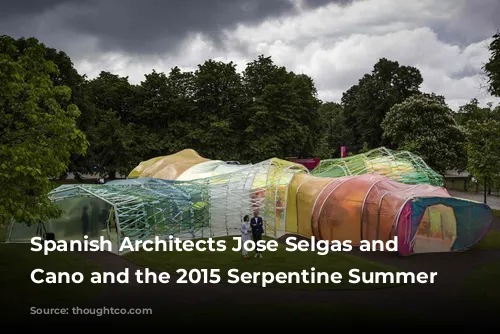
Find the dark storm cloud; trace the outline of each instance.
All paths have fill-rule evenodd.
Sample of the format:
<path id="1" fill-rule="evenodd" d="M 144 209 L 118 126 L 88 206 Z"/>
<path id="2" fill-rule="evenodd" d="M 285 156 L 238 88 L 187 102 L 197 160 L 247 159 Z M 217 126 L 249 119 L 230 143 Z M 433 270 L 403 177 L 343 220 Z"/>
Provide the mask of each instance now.
<path id="1" fill-rule="evenodd" d="M 107 51 L 123 51 L 146 54 L 175 50 L 180 42 L 193 33 L 200 33 L 216 42 L 220 42 L 225 29 L 231 29 L 239 24 L 258 23 L 269 18 L 277 18 L 292 14 L 296 8 L 293 0 L 137 0 L 32 0 L 30 1 L 8 1 L 7 11 L 2 10 L 0 17 L 11 18 L 8 28 L 0 22 L 0 29 L 17 36 L 21 35 L 26 36 L 27 31 L 34 31 L 30 34 L 43 39 L 47 36 L 36 36 L 41 25 L 45 27 L 44 35 L 49 31 L 58 32 L 64 31 L 75 35 L 84 35 L 96 38 L 100 50 Z M 347 4 L 353 0 L 303 0 L 307 8 L 316 8 L 331 3 Z M 51 20 L 35 23 L 38 14 L 47 13 L 52 10 Z M 24 16 L 25 19 L 12 20 L 13 16 Z M 17 25 L 20 21 L 24 22 L 22 26 Z"/>
<path id="2" fill-rule="evenodd" d="M 44 11 L 52 9 L 57 6 L 64 3 L 71 3 L 78 2 L 78 0 L 16 0 L 2 0 L 1 2 L 0 19 L 6 19 L 4 18 L 20 15 L 39 14 Z"/>
<path id="3" fill-rule="evenodd" d="M 88 37 L 85 41 L 95 41 L 100 51 L 124 51 L 136 54 L 153 54 L 174 51 L 179 47 L 179 43 L 194 33 L 203 33 L 204 37 L 220 43 L 224 37 L 223 31 L 233 29 L 239 24 L 256 24 L 270 18 L 280 18 L 294 13 L 296 0 L 59 0 L 36 0 L 2 1 L 2 9 L 0 13 L 0 34 L 8 34 L 16 37 L 25 36 L 34 36 L 49 44 L 69 51 L 80 52 L 85 50 L 85 45 L 74 40 L 84 41 L 80 37 Z M 428 22 L 443 41 L 461 45 L 465 45 L 490 37 L 500 25 L 500 0 L 467 0 L 460 8 L 453 20 Z M 302 7 L 312 9 L 335 3 L 342 5 L 349 5 L 356 0 L 302 0 Z"/>
<path id="4" fill-rule="evenodd" d="M 303 0 L 304 5 L 309 8 L 313 9 L 317 8 L 322 7 L 329 4 L 334 3 L 341 5 L 346 5 L 350 4 L 356 0 Z"/>
<path id="5" fill-rule="evenodd" d="M 500 29 L 500 0 L 467 0 L 459 9 L 454 17 L 449 22 L 439 22 L 434 26 L 440 38 L 444 41 L 458 44 L 463 46 L 489 38 L 493 36 L 497 29 Z"/>
<path id="6" fill-rule="evenodd" d="M 104 50 L 115 50 L 119 49 L 131 52 L 147 53 L 175 48 L 181 41 L 191 33 L 201 33 L 213 39 L 217 39 L 223 29 L 231 28 L 239 23 L 253 23 L 262 21 L 270 17 L 276 17 L 290 13 L 295 9 L 294 4 L 289 0 L 189 0 L 185 1 L 175 0 L 160 1 L 156 0 L 96 0 L 71 8 L 66 7 L 65 11 L 72 11 L 60 16 L 65 26 L 69 29 L 76 32 L 97 37 L 99 41 L 99 47 Z"/>

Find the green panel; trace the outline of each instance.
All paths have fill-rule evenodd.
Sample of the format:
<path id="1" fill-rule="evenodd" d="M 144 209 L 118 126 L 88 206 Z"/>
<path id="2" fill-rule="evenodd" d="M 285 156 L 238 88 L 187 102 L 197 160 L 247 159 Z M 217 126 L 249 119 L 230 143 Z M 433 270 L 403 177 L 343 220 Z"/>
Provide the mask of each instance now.
<path id="1" fill-rule="evenodd" d="M 318 166 L 311 172 L 312 175 L 320 177 L 340 177 L 350 175 L 360 175 L 370 173 L 380 174 L 390 178 L 395 181 L 407 184 L 428 184 L 436 186 L 443 186 L 443 180 L 442 176 L 429 167 L 419 156 L 406 151 L 402 151 L 396 152 L 383 147 L 365 153 L 339 159 L 330 159 L 322 160 Z"/>

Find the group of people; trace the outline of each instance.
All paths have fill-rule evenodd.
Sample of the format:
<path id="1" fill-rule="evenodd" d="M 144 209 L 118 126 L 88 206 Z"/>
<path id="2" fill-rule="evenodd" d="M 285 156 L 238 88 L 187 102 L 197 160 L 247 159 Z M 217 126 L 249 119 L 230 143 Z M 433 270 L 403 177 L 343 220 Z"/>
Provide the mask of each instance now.
<path id="1" fill-rule="evenodd" d="M 241 227 L 242 239 L 243 245 L 247 241 L 251 240 L 252 238 L 255 243 L 261 239 L 264 232 L 264 223 L 262 217 L 259 216 L 257 211 L 255 211 L 254 216 L 250 220 L 249 215 L 244 215 L 243 222 Z M 248 259 L 248 252 L 244 246 L 242 249 L 243 257 Z M 262 254 L 257 248 L 256 250 L 255 257 L 262 258 Z"/>

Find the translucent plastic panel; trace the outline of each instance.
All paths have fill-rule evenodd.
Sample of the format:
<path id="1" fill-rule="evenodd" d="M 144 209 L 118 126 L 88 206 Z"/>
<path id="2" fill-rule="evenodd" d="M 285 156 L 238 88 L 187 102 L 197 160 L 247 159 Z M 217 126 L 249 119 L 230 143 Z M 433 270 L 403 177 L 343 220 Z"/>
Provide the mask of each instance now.
<path id="1" fill-rule="evenodd" d="M 156 157 L 149 160 L 141 162 L 134 170 L 132 170 L 128 176 L 128 178 L 136 178 L 140 176 L 144 171 L 144 170 L 148 168 L 161 159 L 165 157 Z"/>
<path id="2" fill-rule="evenodd" d="M 447 246 L 453 251 L 470 249 L 485 236 L 491 226 L 493 218 L 492 210 L 486 204 L 444 196 L 437 191 L 426 197 L 414 198 L 411 203 L 411 221 L 405 222 L 412 225 L 411 228 L 412 232 L 410 237 L 416 239 L 424 236 L 428 239 L 437 239 L 446 240 Z M 415 249 L 408 249 L 407 253 L 428 251 L 429 247 L 424 247 L 415 240 Z"/>
<path id="3" fill-rule="evenodd" d="M 409 152 L 403 151 L 393 151 L 382 147 L 363 154 L 360 154 L 340 159 L 330 159 L 322 160 L 320 163 L 311 173 L 316 176 L 327 177 L 341 177 L 345 175 L 360 175 L 372 173 L 382 175 L 399 182 L 407 184 L 429 184 L 439 186 L 443 184 L 442 177 L 428 166 L 421 158 Z"/>
<path id="4" fill-rule="evenodd" d="M 10 229 L 10 233 L 7 237 L 7 242 L 30 242 L 31 238 L 37 236 L 37 229 L 38 225 L 36 225 L 28 226 L 23 223 L 18 223 L 16 222 L 11 225 Z"/>
<path id="5" fill-rule="evenodd" d="M 193 166 L 177 177 L 177 180 L 182 181 L 192 180 L 199 179 L 207 178 L 212 176 L 215 169 L 220 165 L 225 163 L 219 160 L 209 161 L 200 163 Z"/>
<path id="6" fill-rule="evenodd" d="M 344 178 L 338 179 L 345 181 L 337 185 L 331 184 L 325 190 L 326 196 L 323 202 L 318 201 L 319 209 L 319 214 L 313 218 L 313 231 L 317 237 L 327 240 L 351 240 L 353 245 L 359 245 L 361 240 L 361 216 L 364 199 L 371 186 L 381 177 L 377 175 L 367 175 L 360 179 L 352 177 L 348 179 Z M 317 225 L 317 232 L 314 228 Z"/>
<path id="7" fill-rule="evenodd" d="M 108 232 L 108 223 L 111 213 L 111 205 L 99 199 L 92 197 L 74 197 L 59 201 L 55 203 L 65 213 L 59 218 L 50 220 L 43 223 L 44 226 L 36 224 L 29 227 L 22 223 L 13 223 L 9 239 L 10 242 L 29 242 L 31 238 L 37 236 L 37 232 L 39 232 L 38 236 L 42 236 L 46 232 L 55 234 L 56 240 L 83 240 L 85 234 L 90 240 L 97 239 L 102 236 L 106 239 L 116 239 L 116 229 L 110 229 Z"/>
<path id="8" fill-rule="evenodd" d="M 130 173 L 129 178 L 140 177 L 138 178 L 149 177 L 153 177 L 168 180 L 174 180 L 184 172 L 197 164 L 205 162 L 210 160 L 200 156 L 197 152 L 191 149 L 186 149 L 174 154 L 157 158 L 142 162 Z"/>
<path id="9" fill-rule="evenodd" d="M 441 205 L 435 205 L 429 207 L 426 209 L 421 221 L 415 237 L 414 252 L 419 253 L 446 252 L 450 251 L 456 238 L 457 233 L 456 224 L 456 220 L 454 212 L 452 208 Z"/>

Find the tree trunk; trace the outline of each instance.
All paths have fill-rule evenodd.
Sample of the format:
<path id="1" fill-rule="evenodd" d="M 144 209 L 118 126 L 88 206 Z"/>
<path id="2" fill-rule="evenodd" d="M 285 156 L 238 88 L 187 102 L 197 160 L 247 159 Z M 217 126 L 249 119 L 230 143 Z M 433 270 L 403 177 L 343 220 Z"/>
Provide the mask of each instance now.
<path id="1" fill-rule="evenodd" d="M 487 182 L 485 179 L 484 188 L 484 204 L 487 204 L 487 189 L 488 191 Z"/>

